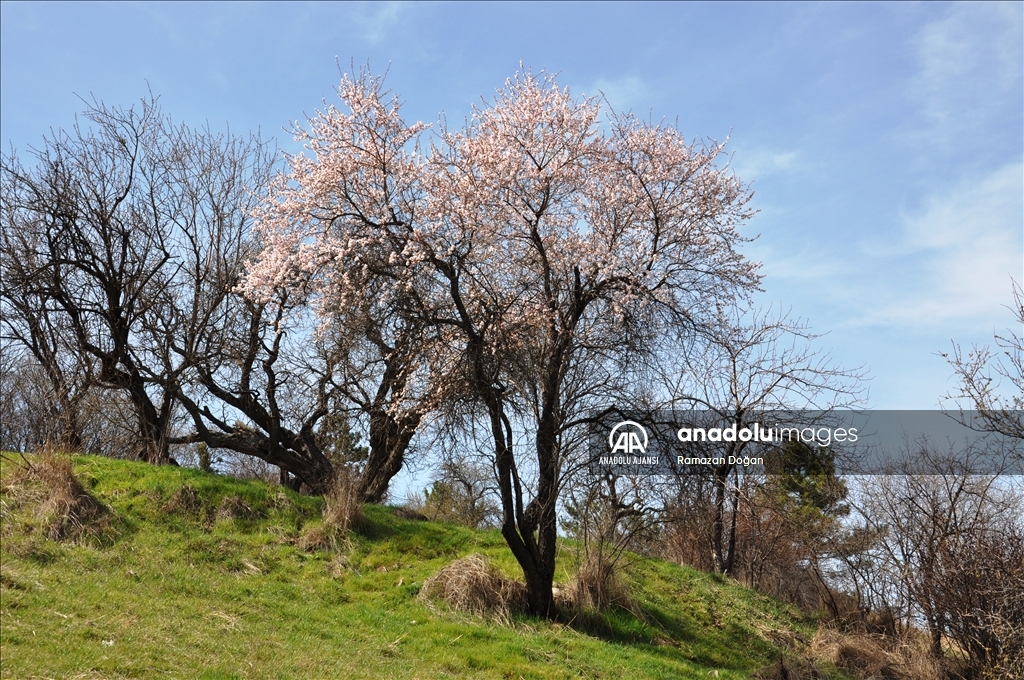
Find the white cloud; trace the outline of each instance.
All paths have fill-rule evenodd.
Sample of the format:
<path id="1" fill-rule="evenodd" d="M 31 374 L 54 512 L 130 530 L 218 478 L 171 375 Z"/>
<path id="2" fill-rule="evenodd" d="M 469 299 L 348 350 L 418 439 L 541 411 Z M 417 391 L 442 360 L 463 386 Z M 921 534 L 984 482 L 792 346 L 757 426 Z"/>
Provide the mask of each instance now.
<path id="1" fill-rule="evenodd" d="M 951 5 L 941 18 L 925 25 L 914 41 L 920 70 L 908 89 L 908 95 L 920 106 L 926 121 L 925 130 L 934 141 L 958 142 L 965 131 L 976 130 L 979 124 L 997 113 L 1012 100 L 1019 106 L 1019 88 L 1022 75 L 1021 53 L 1023 37 L 1020 27 L 1024 18 L 1019 3 L 970 3 Z"/>
<path id="2" fill-rule="evenodd" d="M 804 159 L 799 151 L 762 148 L 756 149 L 747 149 L 737 152 L 730 165 L 739 177 L 745 181 L 758 180 L 780 173 L 800 171 L 807 171 L 807 166 Z"/>
<path id="3" fill-rule="evenodd" d="M 410 9 L 410 5 L 399 2 L 381 2 L 379 3 L 360 3 L 352 10 L 351 17 L 361 30 L 363 36 L 372 44 L 379 44 L 391 35 L 404 14 Z"/>
<path id="4" fill-rule="evenodd" d="M 929 196 L 918 210 L 895 217 L 881 235 L 877 230 L 859 242 L 822 235 L 821 239 L 801 241 L 800 247 L 787 246 L 784 239 L 758 240 L 743 249 L 750 258 L 765 262 L 768 290 L 813 299 L 818 310 L 813 317 L 832 329 L 887 328 L 904 336 L 939 332 L 950 337 L 973 333 L 990 334 L 995 327 L 1004 327 L 1008 314 L 1004 307 L 1011 300 L 1011 277 L 1019 282 L 1024 276 L 1024 163 L 1018 160 Z M 785 224 L 786 212 L 773 211 L 768 221 Z"/>
<path id="5" fill-rule="evenodd" d="M 609 79 L 601 78 L 585 89 L 585 95 L 590 96 L 603 96 L 614 110 L 621 113 L 631 111 L 637 115 L 646 116 L 645 112 L 635 110 L 636 106 L 641 105 L 649 106 L 652 99 L 650 90 L 641 78 L 634 76 L 626 76 L 615 79 Z"/>
<path id="6" fill-rule="evenodd" d="M 904 219 L 906 245 L 911 248 L 916 247 L 927 257 L 923 270 L 929 279 L 917 315 L 941 318 L 966 318 L 991 314 L 1009 298 L 1010 276 L 1020 280 L 1024 266 L 1024 246 L 1021 241 L 1024 228 L 1024 164 L 1017 162 L 1008 164 L 977 180 L 966 182 L 949 193 L 933 195 L 921 213 Z M 913 312 L 904 305 L 900 311 L 905 314 Z"/>
<path id="7" fill-rule="evenodd" d="M 1010 278 L 1020 281 L 1024 267 L 1024 164 L 1018 161 L 1004 166 L 984 176 L 963 182 L 951 191 L 933 194 L 916 213 L 902 216 L 902 230 L 886 243 L 866 243 L 863 252 L 864 271 L 873 280 L 865 292 L 868 300 L 858 324 L 875 323 L 890 325 L 936 326 L 953 322 L 991 325 L 1004 316 L 1002 307 L 1010 297 Z"/>

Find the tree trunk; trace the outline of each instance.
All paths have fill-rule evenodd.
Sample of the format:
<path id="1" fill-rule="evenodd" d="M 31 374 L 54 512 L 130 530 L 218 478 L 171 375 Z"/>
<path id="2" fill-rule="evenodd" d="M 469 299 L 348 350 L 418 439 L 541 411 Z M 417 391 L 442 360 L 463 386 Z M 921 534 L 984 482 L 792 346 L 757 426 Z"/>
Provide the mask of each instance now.
<path id="1" fill-rule="evenodd" d="M 552 594 L 557 542 L 556 506 L 558 485 L 557 396 L 555 392 L 547 391 L 536 437 L 536 449 L 539 476 L 536 497 L 523 509 L 523 495 L 513 456 L 511 427 L 504 415 L 501 396 L 489 387 L 485 400 L 491 415 L 492 433 L 495 440 L 503 513 L 502 534 L 524 572 L 530 614 L 552 620 L 556 614 Z"/>
<path id="2" fill-rule="evenodd" d="M 715 504 L 715 513 L 711 529 L 712 548 L 715 567 L 718 573 L 727 573 L 730 566 L 727 562 L 724 546 L 726 489 L 726 484 L 730 468 L 729 466 L 720 466 L 714 470 Z"/>
<path id="3" fill-rule="evenodd" d="M 495 458 L 502 505 L 502 535 L 523 571 L 527 589 L 527 596 L 530 613 L 541 618 L 553 618 L 554 612 L 551 589 L 554 572 L 554 525 L 552 508 L 548 510 L 538 503 L 539 496 L 524 509 L 522 490 L 512 451 L 511 428 L 505 416 L 500 395 L 488 384 L 483 398 L 490 416 L 492 436 L 495 444 Z M 533 532 L 543 523 L 539 543 Z"/>
<path id="4" fill-rule="evenodd" d="M 387 494 L 390 482 L 401 469 L 404 463 L 404 457 L 419 421 L 418 416 L 413 423 L 397 421 L 386 413 L 373 414 L 370 420 L 370 455 L 358 483 L 358 492 L 365 503 L 381 503 Z"/>

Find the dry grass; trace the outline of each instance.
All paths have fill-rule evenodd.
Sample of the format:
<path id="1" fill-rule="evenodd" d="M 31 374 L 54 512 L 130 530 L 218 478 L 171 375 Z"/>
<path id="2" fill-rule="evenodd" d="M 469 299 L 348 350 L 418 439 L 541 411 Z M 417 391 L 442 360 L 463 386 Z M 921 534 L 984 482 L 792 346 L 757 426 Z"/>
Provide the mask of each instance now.
<path id="1" fill-rule="evenodd" d="M 110 528 L 110 514 L 107 508 L 89 493 L 74 475 L 72 464 L 68 457 L 53 453 L 38 454 L 31 460 L 25 457 L 2 483 L 2 490 L 9 500 L 4 515 L 17 515 L 27 523 L 29 528 L 33 525 L 39 528 L 50 540 L 70 542 L 103 536 Z"/>
<path id="2" fill-rule="evenodd" d="M 177 488 L 164 505 L 161 507 L 161 511 L 169 514 L 174 513 L 188 515 L 193 515 L 200 514 L 204 509 L 204 504 L 202 500 L 195 489 L 187 485 L 183 485 Z"/>
<path id="3" fill-rule="evenodd" d="M 321 551 L 345 551 L 348 547 L 348 539 L 350 532 L 366 529 L 367 523 L 362 502 L 357 490 L 356 480 L 346 472 L 341 472 L 330 492 L 324 497 L 323 522 L 307 524 L 303 529 L 298 541 L 299 547 L 308 552 Z"/>
<path id="4" fill-rule="evenodd" d="M 305 524 L 299 536 L 297 544 L 303 551 L 310 552 L 326 551 L 331 552 L 343 550 L 347 547 L 347 535 L 319 522 Z"/>
<path id="5" fill-rule="evenodd" d="M 821 670 L 821 665 L 831 665 L 856 677 L 871 680 L 936 680 L 947 676 L 939 662 L 929 656 L 928 640 L 922 635 L 911 632 L 902 636 L 875 634 L 862 631 L 845 631 L 823 624 L 809 644 L 804 640 L 774 641 L 790 650 L 779 661 L 761 669 L 751 677 L 760 680 L 805 680 L 831 677 Z"/>
<path id="6" fill-rule="evenodd" d="M 938 662 L 929 656 L 927 640 L 920 636 L 906 636 L 898 637 L 846 632 L 823 626 L 811 642 L 810 653 L 816 658 L 830 662 L 839 668 L 850 671 L 862 678 L 876 678 L 880 680 L 932 680 L 943 677 L 943 671 Z"/>
<path id="7" fill-rule="evenodd" d="M 527 611 L 527 592 L 524 584 L 504 576 L 480 554 L 472 554 L 448 565 L 425 581 L 419 595 L 421 601 L 441 600 L 449 604 L 452 608 L 508 621 L 512 613 L 518 613 Z"/>
<path id="8" fill-rule="evenodd" d="M 324 523 L 329 527 L 343 533 L 351 531 L 359 531 L 367 526 L 362 501 L 358 492 L 357 481 L 351 473 L 343 469 L 336 480 L 330 492 L 325 498 L 324 515 Z"/>
<path id="9" fill-rule="evenodd" d="M 630 609 L 632 603 L 625 586 L 619 578 L 620 569 L 617 564 L 612 563 L 596 554 L 590 554 L 583 562 L 578 569 L 574 580 L 569 586 L 567 594 L 573 607 L 580 609 L 588 609 L 601 610 L 614 606 Z"/>
<path id="10" fill-rule="evenodd" d="M 232 520 L 236 519 L 247 520 L 259 519 L 263 514 L 250 507 L 240 496 L 225 496 L 223 499 L 216 512 L 216 519 L 221 520 Z"/>

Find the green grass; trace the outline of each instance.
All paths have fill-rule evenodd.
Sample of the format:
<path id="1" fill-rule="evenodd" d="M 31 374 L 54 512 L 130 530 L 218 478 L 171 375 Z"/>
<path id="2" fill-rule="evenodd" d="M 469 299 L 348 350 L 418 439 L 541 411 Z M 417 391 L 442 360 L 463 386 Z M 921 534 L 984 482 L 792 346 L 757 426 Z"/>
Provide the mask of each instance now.
<path id="1" fill-rule="evenodd" d="M 366 507 L 367 529 L 350 537 L 341 552 L 301 550 L 301 535 L 320 522 L 321 501 L 265 484 L 187 470 L 90 457 L 74 458 L 76 477 L 113 512 L 105 531 L 70 544 L 50 541 L 11 493 L 4 494 L 0 581 L 0 673 L 1 677 L 400 678 L 743 678 L 778 659 L 789 641 L 813 637 L 814 624 L 790 607 L 713 576 L 657 560 L 635 559 L 625 577 L 636 606 L 556 624 L 519 616 L 508 625 L 422 603 L 415 597 L 425 579 L 456 558 L 480 551 L 511 576 L 519 572 L 500 534 L 445 524 L 402 520 L 388 507 Z M 252 510 L 250 519 L 231 519 L 217 513 L 228 497 Z M 569 581 L 569 558 L 559 563 L 558 581 Z M 15 464 L 4 460 L 0 472 L 8 480 Z"/>

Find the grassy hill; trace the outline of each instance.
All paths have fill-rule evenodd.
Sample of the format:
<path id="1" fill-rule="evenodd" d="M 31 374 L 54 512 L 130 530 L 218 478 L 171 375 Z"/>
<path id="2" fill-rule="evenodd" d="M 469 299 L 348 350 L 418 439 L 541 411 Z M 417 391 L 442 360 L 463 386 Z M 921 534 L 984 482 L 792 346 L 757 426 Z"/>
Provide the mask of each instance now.
<path id="1" fill-rule="evenodd" d="M 90 457 L 73 458 L 74 473 L 92 500 L 78 510 L 82 522 L 59 521 L 71 500 L 53 490 L 68 481 L 27 474 L 15 456 L 0 464 L 2 524 L 0 584 L 0 676 L 7 678 L 56 677 L 347 678 L 409 677 L 564 678 L 744 678 L 790 654 L 814 636 L 815 625 L 792 608 L 717 577 L 654 559 L 636 558 L 625 576 L 634 605 L 558 624 L 517 616 L 506 622 L 484 619 L 417 598 L 424 580 L 458 557 L 481 552 L 510 577 L 518 570 L 499 533 L 403 519 L 390 507 L 367 507 L 365 528 L 338 543 L 323 539 L 322 501 L 273 486 L 189 470 Z M 569 557 L 559 564 L 557 581 L 570 581 Z"/>

